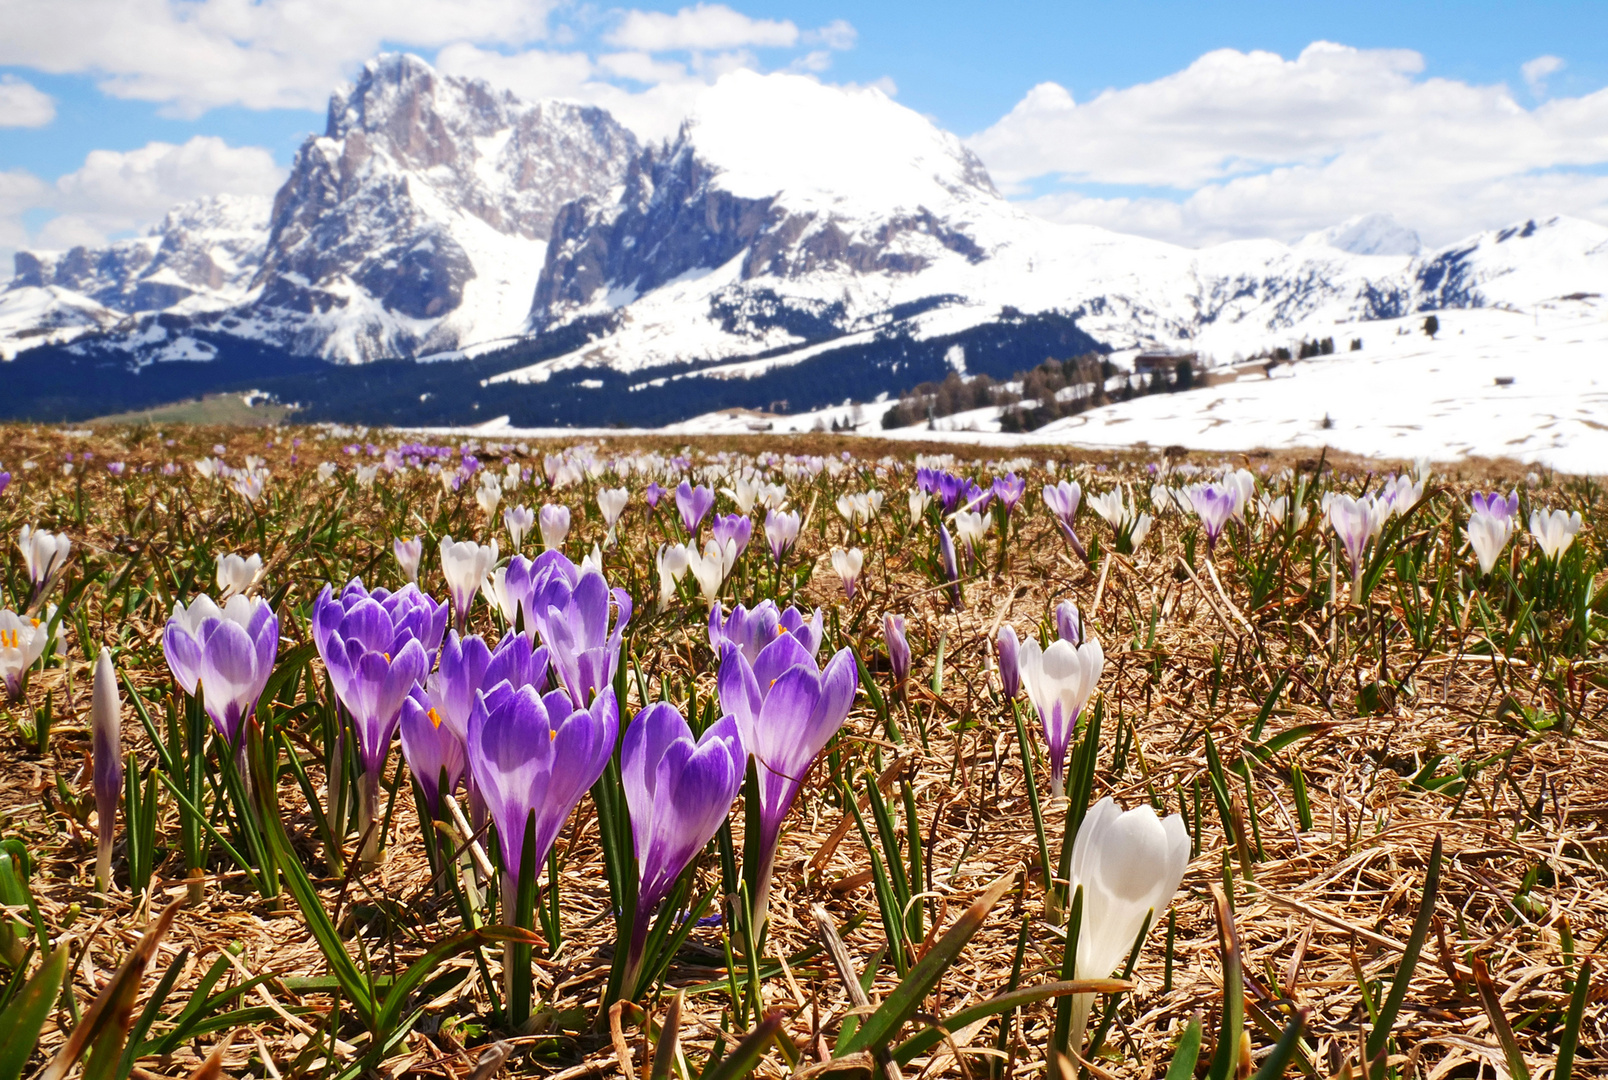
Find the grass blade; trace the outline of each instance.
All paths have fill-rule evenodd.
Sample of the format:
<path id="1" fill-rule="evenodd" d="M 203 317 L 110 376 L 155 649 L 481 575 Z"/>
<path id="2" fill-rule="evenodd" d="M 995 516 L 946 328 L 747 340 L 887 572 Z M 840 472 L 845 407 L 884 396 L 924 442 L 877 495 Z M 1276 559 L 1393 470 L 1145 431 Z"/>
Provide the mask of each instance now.
<path id="1" fill-rule="evenodd" d="M 34 1050 L 67 971 L 69 950 L 64 944 L 53 950 L 0 1016 L 0 1080 L 18 1080 Z"/>
<path id="2" fill-rule="evenodd" d="M 1373 1061 L 1385 1047 L 1413 977 L 1421 950 L 1432 924 L 1442 864 L 1442 838 L 1438 833 L 1432 846 L 1418 914 L 1388 995 L 1380 1009 L 1375 1026 L 1366 1043 L 1367 1060 Z"/>

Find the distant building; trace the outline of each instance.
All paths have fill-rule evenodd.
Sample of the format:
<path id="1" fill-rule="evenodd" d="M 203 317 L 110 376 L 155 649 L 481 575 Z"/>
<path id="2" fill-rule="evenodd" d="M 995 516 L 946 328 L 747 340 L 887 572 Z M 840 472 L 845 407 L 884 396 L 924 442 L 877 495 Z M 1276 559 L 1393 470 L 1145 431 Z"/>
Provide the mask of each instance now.
<path id="1" fill-rule="evenodd" d="M 1136 373 L 1145 374 L 1156 372 L 1171 373 L 1175 371 L 1180 361 L 1188 360 L 1192 367 L 1198 369 L 1200 365 L 1197 353 L 1187 352 L 1151 351 L 1139 354 L 1134 361 L 1134 369 Z"/>

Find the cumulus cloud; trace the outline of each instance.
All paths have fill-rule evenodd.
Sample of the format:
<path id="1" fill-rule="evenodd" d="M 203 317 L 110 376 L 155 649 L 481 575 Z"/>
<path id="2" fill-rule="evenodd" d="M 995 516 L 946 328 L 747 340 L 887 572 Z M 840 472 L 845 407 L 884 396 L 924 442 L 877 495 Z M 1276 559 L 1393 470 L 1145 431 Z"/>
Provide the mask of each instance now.
<path id="1" fill-rule="evenodd" d="M 637 10 L 628 11 L 618 26 L 605 37 L 608 43 L 625 49 L 646 52 L 682 51 L 718 51 L 748 47 L 771 48 L 792 48 L 800 38 L 799 28 L 792 21 L 751 18 L 724 5 L 699 3 L 693 7 L 681 9 L 674 14 Z"/>
<path id="2" fill-rule="evenodd" d="M 386 45 L 429 49 L 461 41 L 521 46 L 544 39 L 556 0 L 352 0 L 259 0 L 253 3 L 218 0 L 6 0 L 6 32 L 0 36 L 0 62 L 56 73 L 86 73 L 96 76 L 102 89 L 113 96 L 160 103 L 178 115 L 194 115 L 216 106 L 321 109 L 332 87 L 356 65 Z"/>
<path id="3" fill-rule="evenodd" d="M 81 167 L 49 183 L 23 170 L 0 172 L 0 255 L 24 246 L 56 249 L 104 243 L 111 236 L 141 229 L 160 219 L 174 204 L 213 194 L 272 194 L 284 180 L 285 170 L 275 164 L 269 150 L 258 147 L 234 147 L 217 137 L 197 136 L 182 144 L 155 142 L 128 152 L 101 150 L 90 152 Z M 56 211 L 34 235 L 28 236 L 21 219 L 25 211 Z"/>
<path id="4" fill-rule="evenodd" d="M 1538 98 L 1546 95 L 1546 81 L 1549 76 L 1563 69 L 1567 65 L 1563 59 L 1552 55 L 1543 55 L 1530 60 L 1521 66 L 1521 72 L 1532 94 Z"/>
<path id="5" fill-rule="evenodd" d="M 41 127 L 49 124 L 55 118 L 55 106 L 52 98 L 29 83 L 9 74 L 0 76 L 0 127 Z"/>
<path id="6" fill-rule="evenodd" d="M 1573 213 L 1608 221 L 1608 180 L 1589 169 L 1608 160 L 1608 91 L 1523 108 L 1507 87 L 1423 77 L 1423 57 L 1405 50 L 1361 50 L 1319 41 L 1291 61 L 1269 52 L 1214 51 L 1174 75 L 1128 88 L 1107 90 L 1083 105 L 1053 82 L 1035 87 L 1001 120 L 969 141 L 1008 191 L 1041 191 L 1028 206 L 1057 220 L 1091 223 L 1194 244 L 1254 235 L 1294 238 L 1359 213 L 1386 210 L 1436 243 L 1532 214 Z"/>

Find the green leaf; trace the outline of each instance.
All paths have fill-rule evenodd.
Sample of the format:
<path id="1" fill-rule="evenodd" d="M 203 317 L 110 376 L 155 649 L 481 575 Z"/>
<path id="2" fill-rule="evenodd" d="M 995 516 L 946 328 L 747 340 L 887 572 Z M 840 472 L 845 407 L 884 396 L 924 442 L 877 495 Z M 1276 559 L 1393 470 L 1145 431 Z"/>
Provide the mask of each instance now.
<path id="1" fill-rule="evenodd" d="M 437 943 L 412 963 L 395 982 L 387 993 L 377 1015 L 373 1029 L 378 1037 L 389 1035 L 398 1021 L 409 998 L 446 960 L 472 947 L 493 942 L 509 942 L 529 946 L 540 944 L 542 939 L 531 931 L 513 927 L 497 926 L 465 931 Z"/>
<path id="2" fill-rule="evenodd" d="M 706 1068 L 704 1080 L 741 1080 L 752 1072 L 762 1054 L 780 1029 L 784 1019 L 784 1013 L 778 1009 L 770 1011 L 752 1031 L 711 1071 Z"/>
<path id="3" fill-rule="evenodd" d="M 1584 1008 L 1588 998 L 1591 970 L 1590 958 L 1584 960 L 1576 977 L 1562 1039 L 1560 1040 L 1558 1056 L 1554 1071 L 1554 1080 L 1571 1080 L 1573 1063 L 1583 1018 Z"/>
<path id="4" fill-rule="evenodd" d="M 1192 1080 L 1196 1069 L 1202 1041 L 1202 1028 L 1199 1020 L 1192 1019 L 1180 1037 L 1172 1060 L 1165 1075 L 1165 1080 Z"/>
<path id="5" fill-rule="evenodd" d="M 851 1039 L 833 1055 L 840 1056 L 888 1043 L 893 1039 L 906 1021 L 920 1009 L 927 995 L 982 925 L 993 907 L 1009 890 L 1013 882 L 1013 874 L 1000 878 L 984 892 L 915 966 L 872 1015 L 866 1019 Z"/>
<path id="6" fill-rule="evenodd" d="M 1254 1080 L 1278 1080 L 1283 1077 L 1299 1048 L 1307 1016 L 1307 1010 L 1299 1009 L 1284 1030 L 1280 1038 L 1255 1074 Z"/>
<path id="7" fill-rule="evenodd" d="M 18 1080 L 34 1050 L 67 971 L 70 950 L 65 944 L 54 949 L 0 1016 L 0 1080 Z"/>
<path id="8" fill-rule="evenodd" d="M 1416 967 L 1421 950 L 1431 927 L 1442 864 L 1442 837 L 1436 834 L 1429 860 L 1418 914 L 1388 995 L 1380 1010 L 1374 1027 L 1366 1043 L 1366 1054 L 1369 1061 L 1375 1059 L 1385 1048 L 1397 1016 L 1404 1001 Z"/>
<path id="9" fill-rule="evenodd" d="M 1210 1080 L 1226 1080 L 1235 1075 L 1240 1043 L 1242 1037 L 1244 1004 L 1241 954 L 1230 905 L 1220 886 L 1213 882 L 1211 889 L 1216 909 L 1219 939 L 1223 965 L 1223 1008 L 1222 1027 L 1208 1074 Z"/>

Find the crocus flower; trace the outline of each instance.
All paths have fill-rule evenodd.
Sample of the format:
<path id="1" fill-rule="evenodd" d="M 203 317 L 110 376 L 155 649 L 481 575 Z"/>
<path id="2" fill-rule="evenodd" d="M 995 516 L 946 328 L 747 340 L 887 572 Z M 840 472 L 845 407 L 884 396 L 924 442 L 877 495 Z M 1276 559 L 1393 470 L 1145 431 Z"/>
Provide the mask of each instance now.
<path id="1" fill-rule="evenodd" d="M 1086 558 L 1086 552 L 1074 529 L 1074 521 L 1082 496 L 1082 489 L 1076 481 L 1062 481 L 1053 485 L 1045 485 L 1043 489 L 1044 504 L 1079 558 Z"/>
<path id="2" fill-rule="evenodd" d="M 605 687 L 587 709 L 576 708 L 567 692 L 556 690 L 542 696 L 532 685 L 516 689 L 506 683 L 478 693 L 470 718 L 467 754 L 470 772 L 497 829 L 506 904 L 511 909 L 525 860 L 538 869 L 570 813 L 603 772 L 612 755 L 618 735 L 618 709 L 612 687 Z M 525 848 L 527 823 L 535 817 L 535 845 Z"/>
<path id="3" fill-rule="evenodd" d="M 516 553 L 521 550 L 523 540 L 537 520 L 534 512 L 528 507 L 521 504 L 507 507 L 503 513 L 503 522 L 509 534 L 512 546 Z"/>
<path id="4" fill-rule="evenodd" d="M 933 500 L 932 494 L 923 489 L 918 487 L 911 490 L 908 498 L 909 520 L 912 526 L 918 524 L 924 517 L 927 509 Z"/>
<path id="5" fill-rule="evenodd" d="M 560 550 L 570 530 L 571 516 L 568 507 L 560 504 L 546 504 L 540 510 L 540 528 L 545 548 L 550 551 Z"/>
<path id="6" fill-rule="evenodd" d="M 813 659 L 818 652 L 824 630 L 823 614 L 818 608 L 808 622 L 799 610 L 791 606 L 783 610 L 768 598 L 751 610 L 739 604 L 726 615 L 718 602 L 711 606 L 708 628 L 710 645 L 716 656 L 722 656 L 728 643 L 738 647 L 752 665 L 762 649 L 782 634 L 791 634 L 798 638 Z"/>
<path id="7" fill-rule="evenodd" d="M 64 565 L 70 552 L 71 544 L 70 538 L 64 533 L 55 534 L 43 529 L 36 530 L 25 524 L 20 531 L 18 542 L 32 589 L 32 598 L 36 599 L 44 593 Z"/>
<path id="8" fill-rule="evenodd" d="M 712 537 L 724 548 L 729 544 L 734 546 L 734 559 L 741 556 L 751 539 L 753 530 L 753 521 L 740 513 L 727 515 L 716 515 L 712 522 Z"/>
<path id="9" fill-rule="evenodd" d="M 334 691 L 351 718 L 364 775 L 359 786 L 359 826 L 368 835 L 362 859 L 371 865 L 377 856 L 378 836 L 368 830 L 377 806 L 379 782 L 405 699 L 430 668 L 445 629 L 447 610 L 410 585 L 392 594 L 381 588 L 369 592 L 356 578 L 336 597 L 326 585 L 315 603 L 312 619 L 313 640 L 329 672 Z"/>
<path id="10" fill-rule="evenodd" d="M 1515 491 L 1511 497 L 1511 501 L 1494 492 L 1488 497 L 1478 492 L 1472 496 L 1471 503 L 1473 509 L 1467 525 L 1468 540 L 1476 555 L 1482 575 L 1490 573 L 1515 529 L 1514 517 L 1518 501 Z"/>
<path id="11" fill-rule="evenodd" d="M 4 680 L 8 701 L 21 701 L 29 670 L 43 653 L 50 639 L 48 627 L 39 620 L 29 618 L 9 610 L 0 610 L 0 679 Z"/>
<path id="12" fill-rule="evenodd" d="M 643 709 L 625 731 L 621 748 L 621 779 L 630 816 L 639 877 L 638 893 L 623 987 L 628 995 L 633 992 L 654 910 L 669 894 L 680 876 L 720 829 L 743 783 L 747 756 L 733 715 L 722 717 L 695 740 L 687 723 L 675 707 L 662 701 Z"/>
<path id="13" fill-rule="evenodd" d="M 735 716 L 742 743 L 755 759 L 759 793 L 759 835 L 748 849 L 757 861 L 757 890 L 753 901 L 755 934 L 764 924 L 779 828 L 797 795 L 811 765 L 847 717 L 859 680 L 852 650 L 842 648 L 822 670 L 796 635 L 784 634 L 763 649 L 751 665 L 738 647 L 727 645 L 716 678 L 722 710 Z"/>
<path id="14" fill-rule="evenodd" d="M 912 656 L 906 633 L 906 621 L 903 616 L 885 612 L 883 619 L 884 636 L 887 646 L 890 666 L 895 686 L 902 686 L 910 675 Z"/>
<path id="15" fill-rule="evenodd" d="M 1562 509 L 1549 511 L 1543 510 L 1532 510 L 1530 521 L 1530 533 L 1549 559 L 1556 561 L 1567 551 L 1582 526 L 1582 515 L 1577 511 L 1567 515 Z"/>
<path id="16" fill-rule="evenodd" d="M 728 573 L 735 561 L 735 544 L 729 541 L 724 545 L 711 538 L 705 545 L 703 552 L 699 553 L 695 544 L 689 544 L 685 550 L 688 566 L 699 585 L 700 592 L 706 603 L 713 604 L 717 597 Z"/>
<path id="17" fill-rule="evenodd" d="M 418 564 L 425 556 L 425 542 L 419 537 L 414 537 L 409 541 L 401 537 L 397 537 L 391 544 L 391 553 L 397 556 L 397 566 L 402 567 L 402 576 L 411 585 L 418 585 Z"/>
<path id="18" fill-rule="evenodd" d="M 940 521 L 939 528 L 939 544 L 941 565 L 950 584 L 951 599 L 955 608 L 960 608 L 962 604 L 961 592 L 959 582 L 959 568 L 952 538 L 947 528 Z"/>
<path id="19" fill-rule="evenodd" d="M 714 502 L 713 492 L 705 486 L 692 487 L 686 480 L 677 487 L 675 496 L 677 506 L 685 531 L 690 535 L 696 535 L 700 523 L 712 507 Z"/>
<path id="20" fill-rule="evenodd" d="M 1161 821 L 1147 804 L 1124 812 L 1107 796 L 1088 810 L 1074 840 L 1069 879 L 1072 890 L 1083 888 L 1083 904 L 1074 974 L 1078 978 L 1105 978 L 1123 964 L 1148 916 L 1153 927 L 1173 901 L 1189 862 L 1190 841 L 1181 816 L 1174 814 Z M 1074 1041 L 1080 1046 L 1094 995 L 1074 995 L 1072 1029 Z"/>
<path id="21" fill-rule="evenodd" d="M 230 553 L 216 556 L 216 579 L 221 599 L 227 600 L 233 594 L 248 594 L 260 580 L 263 574 L 263 563 L 260 555 L 254 554 L 246 558 Z"/>
<path id="22" fill-rule="evenodd" d="M 279 642 L 279 620 L 265 600 L 236 593 L 221 608 L 203 593 L 187 607 L 177 601 L 163 634 L 164 654 L 177 683 L 189 695 L 201 694 L 202 703 L 217 732 L 229 746 L 238 749 L 242 725 L 251 716 L 265 688 L 276 659 Z"/>
<path id="23" fill-rule="evenodd" d="M 497 561 L 499 552 L 495 537 L 489 544 L 483 545 L 470 541 L 454 542 L 451 535 L 442 537 L 440 548 L 442 569 L 452 597 L 454 623 L 460 632 L 464 630 L 475 595 Z"/>
<path id="24" fill-rule="evenodd" d="M 494 474 L 486 473 L 476 491 L 475 497 L 478 505 L 487 518 L 494 520 L 494 516 L 502 498 L 502 493 L 500 485 Z"/>
<path id="25" fill-rule="evenodd" d="M 644 493 L 646 501 L 651 509 L 656 509 L 659 502 L 665 494 L 665 489 L 656 481 L 650 481 L 646 488 Z"/>
<path id="26" fill-rule="evenodd" d="M 531 615 L 560 682 L 577 704 L 586 705 L 612 684 L 619 662 L 623 632 L 632 615 L 632 601 L 624 589 L 610 590 L 601 572 L 573 568 L 573 577 L 554 571 L 547 585 L 537 594 Z M 611 595 L 618 612 L 611 632 L 609 623 Z"/>
<path id="27" fill-rule="evenodd" d="M 1346 552 L 1352 572 L 1352 602 L 1360 600 L 1361 579 L 1365 566 L 1363 555 L 1367 544 L 1376 532 L 1385 514 L 1384 508 L 1380 507 L 1371 496 L 1354 497 L 1337 493 L 1328 500 L 1327 512 L 1330 523 Z"/>
<path id="28" fill-rule="evenodd" d="M 91 717 L 93 760 L 93 784 L 97 814 L 98 839 L 96 873 L 96 888 L 104 892 L 109 887 L 116 809 L 122 792 L 123 766 L 121 755 L 121 702 L 116 676 L 109 651 L 102 647 L 94 670 Z"/>
<path id="29" fill-rule="evenodd" d="M 1186 489 L 1192 508 L 1200 520 L 1204 529 L 1209 553 L 1213 551 L 1228 521 L 1234 514 L 1238 501 L 1237 489 L 1224 485 L 1207 483 L 1192 485 Z"/>
<path id="30" fill-rule="evenodd" d="M 689 568 L 690 564 L 687 546 L 680 544 L 661 545 L 656 556 L 656 566 L 659 582 L 658 610 L 662 613 L 674 597 L 676 584 Z"/>
<path id="31" fill-rule="evenodd" d="M 1020 643 L 1014 628 L 1009 623 L 1001 625 L 996 640 L 1003 697 L 1008 701 L 1016 698 L 1021 688 Z"/>
<path id="32" fill-rule="evenodd" d="M 767 542 L 774 560 L 780 566 L 788 553 L 796 545 L 801 527 L 801 516 L 796 512 L 782 511 L 771 509 L 767 511 L 764 527 Z"/>
<path id="33" fill-rule="evenodd" d="M 1039 716 L 1049 751 L 1051 770 L 1051 795 L 1058 798 L 1063 794 L 1066 755 L 1080 714 L 1092 695 L 1103 668 L 1103 651 L 1098 641 L 1092 638 L 1079 647 L 1066 640 L 1056 640 L 1046 650 L 1032 637 L 1021 647 L 1019 667 L 1022 683 Z"/>
<path id="34" fill-rule="evenodd" d="M 1003 477 L 996 478 L 992 485 L 992 493 L 999 500 L 1008 518 L 1025 495 L 1026 481 L 1012 472 Z"/>
<path id="35" fill-rule="evenodd" d="M 6 471 L 0 470 L 0 494 L 3 494 L 10 484 L 12 477 L 10 472 Z"/>
<path id="36" fill-rule="evenodd" d="M 1084 626 L 1080 612 L 1075 602 L 1071 600 L 1064 600 L 1057 605 L 1055 615 L 1058 637 L 1076 647 L 1082 645 L 1084 638 Z"/>
<path id="37" fill-rule="evenodd" d="M 452 793 L 462 781 L 467 768 L 465 744 L 461 736 L 447 726 L 439 710 L 431 706 L 425 691 L 415 685 L 403 703 L 399 725 L 400 739 L 403 754 L 424 798 L 426 810 L 432 819 L 441 819 L 441 795 Z"/>
<path id="38" fill-rule="evenodd" d="M 840 578 L 847 599 L 852 600 L 864 561 L 863 552 L 858 548 L 843 549 L 837 547 L 832 551 L 831 558 L 833 568 Z"/>
<path id="39" fill-rule="evenodd" d="M 605 546 L 612 546 L 615 542 L 615 535 L 616 526 L 629 501 L 629 492 L 625 487 L 614 489 L 600 489 L 597 494 L 596 501 L 608 531 Z"/>
<path id="40" fill-rule="evenodd" d="M 971 561 L 975 562 L 978 558 L 977 547 L 986 533 L 991 521 L 979 512 L 961 510 L 952 515 L 955 534 L 961 541 Z"/>

